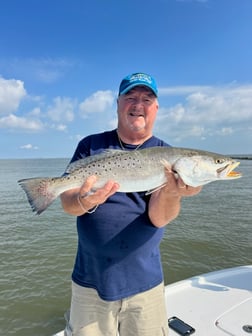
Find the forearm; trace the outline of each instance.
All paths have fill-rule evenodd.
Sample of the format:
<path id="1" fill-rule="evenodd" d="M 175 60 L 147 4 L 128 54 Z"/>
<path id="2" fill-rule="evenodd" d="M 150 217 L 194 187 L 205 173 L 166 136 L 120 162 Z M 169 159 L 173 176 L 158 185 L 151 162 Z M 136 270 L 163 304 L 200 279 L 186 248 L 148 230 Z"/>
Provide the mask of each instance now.
<path id="1" fill-rule="evenodd" d="M 177 195 L 171 195 L 166 193 L 165 190 L 161 189 L 153 194 L 151 197 L 149 204 L 148 214 L 151 221 L 154 226 L 158 227 L 162 227 L 166 225 L 176 218 L 178 215 L 180 211 L 181 201 L 181 197 Z"/>
<path id="2" fill-rule="evenodd" d="M 159 227 L 165 226 L 167 224 L 177 217 L 180 211 L 181 203 L 181 198 L 196 195 L 201 191 L 202 187 L 196 187 L 196 188 L 185 185 L 183 181 L 179 178 L 176 178 L 172 172 L 167 170 L 166 173 L 167 178 L 167 182 L 165 186 L 159 190 L 153 193 L 150 199 L 149 205 L 148 212 L 149 217 L 154 226 Z"/>
<path id="3" fill-rule="evenodd" d="M 104 203 L 107 199 L 109 197 L 115 193 L 119 189 L 119 185 L 112 181 L 108 181 L 103 187 L 98 189 L 94 192 L 90 192 L 93 186 L 97 179 L 97 176 L 91 176 L 87 178 L 87 179 L 80 188 L 69 190 L 61 194 L 61 203 L 63 208 L 66 213 L 73 215 L 78 216 L 82 215 L 86 213 L 92 213 L 92 210 L 97 208 L 96 207 L 100 204 Z"/>
<path id="4" fill-rule="evenodd" d="M 73 189 L 75 190 L 68 191 L 60 195 L 62 207 L 66 213 L 71 214 L 69 215 L 79 216 L 84 214 L 89 211 L 89 206 L 91 207 L 91 206 L 87 204 L 82 200 L 80 198 L 79 189 Z"/>

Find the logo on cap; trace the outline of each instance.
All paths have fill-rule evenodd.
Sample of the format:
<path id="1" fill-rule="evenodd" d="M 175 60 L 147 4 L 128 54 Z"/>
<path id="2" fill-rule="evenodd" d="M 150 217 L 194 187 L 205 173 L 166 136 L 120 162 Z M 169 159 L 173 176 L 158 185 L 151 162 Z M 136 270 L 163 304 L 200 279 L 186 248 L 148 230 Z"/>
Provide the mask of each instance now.
<path id="1" fill-rule="evenodd" d="M 125 77 L 122 81 L 119 88 L 119 96 L 126 93 L 133 88 L 137 86 L 145 86 L 151 89 L 155 95 L 156 97 L 158 93 L 158 92 L 156 83 L 154 79 L 154 78 L 147 74 L 143 73 L 135 73 Z"/>
<path id="2" fill-rule="evenodd" d="M 150 76 L 146 74 L 140 73 L 136 73 L 138 74 L 134 74 L 130 77 L 129 82 L 131 83 L 137 81 L 145 82 L 149 84 L 153 83 L 152 82 L 152 80 L 151 76 Z"/>

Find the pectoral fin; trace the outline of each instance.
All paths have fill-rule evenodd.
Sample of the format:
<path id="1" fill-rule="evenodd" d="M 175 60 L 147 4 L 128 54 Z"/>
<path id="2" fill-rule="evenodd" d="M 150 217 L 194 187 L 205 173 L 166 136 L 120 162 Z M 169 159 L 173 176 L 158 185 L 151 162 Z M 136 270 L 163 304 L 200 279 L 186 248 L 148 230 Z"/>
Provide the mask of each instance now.
<path id="1" fill-rule="evenodd" d="M 160 163 L 164 166 L 164 168 L 170 172 L 172 172 L 172 166 L 167 160 L 163 159 L 161 161 L 160 159 Z"/>
<path id="2" fill-rule="evenodd" d="M 157 191 L 164 187 L 167 183 L 166 182 L 156 188 L 153 189 L 146 192 L 145 195 L 149 195 L 156 191 Z"/>

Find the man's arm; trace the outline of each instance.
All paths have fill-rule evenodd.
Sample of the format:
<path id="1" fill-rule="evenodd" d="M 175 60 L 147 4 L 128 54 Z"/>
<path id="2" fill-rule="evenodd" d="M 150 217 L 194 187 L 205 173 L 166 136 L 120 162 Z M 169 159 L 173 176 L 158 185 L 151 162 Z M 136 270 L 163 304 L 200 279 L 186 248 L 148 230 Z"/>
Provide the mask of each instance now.
<path id="1" fill-rule="evenodd" d="M 162 227 L 166 225 L 170 222 L 177 217 L 180 211 L 181 202 L 181 198 L 185 196 L 192 196 L 197 194 L 201 191 L 202 187 L 192 187 L 185 185 L 183 181 L 179 178 L 176 178 L 173 172 L 166 170 L 167 183 L 164 187 L 157 191 L 152 194 L 149 203 L 149 207 L 148 211 L 149 217 L 153 225 L 157 227 Z"/>
<path id="2" fill-rule="evenodd" d="M 84 183 L 81 187 L 69 190 L 62 193 L 60 197 L 62 206 L 65 212 L 72 215 L 79 216 L 84 214 L 92 209 L 96 206 L 103 203 L 112 195 L 118 190 L 119 186 L 118 184 L 112 181 L 108 181 L 103 188 L 99 188 L 93 193 L 89 194 L 92 187 L 96 181 L 96 176 L 90 176 Z"/>

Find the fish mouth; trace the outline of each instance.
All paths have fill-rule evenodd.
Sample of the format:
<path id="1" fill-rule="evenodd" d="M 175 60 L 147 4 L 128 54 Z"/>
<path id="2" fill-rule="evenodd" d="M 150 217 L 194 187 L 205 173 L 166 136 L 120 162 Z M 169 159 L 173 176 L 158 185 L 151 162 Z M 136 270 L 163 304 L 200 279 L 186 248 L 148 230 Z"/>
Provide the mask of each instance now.
<path id="1" fill-rule="evenodd" d="M 233 162 L 221 168 L 217 169 L 217 173 L 220 175 L 226 176 L 224 177 L 226 178 L 232 179 L 239 178 L 243 175 L 239 172 L 233 170 L 241 163 L 239 162 Z"/>

